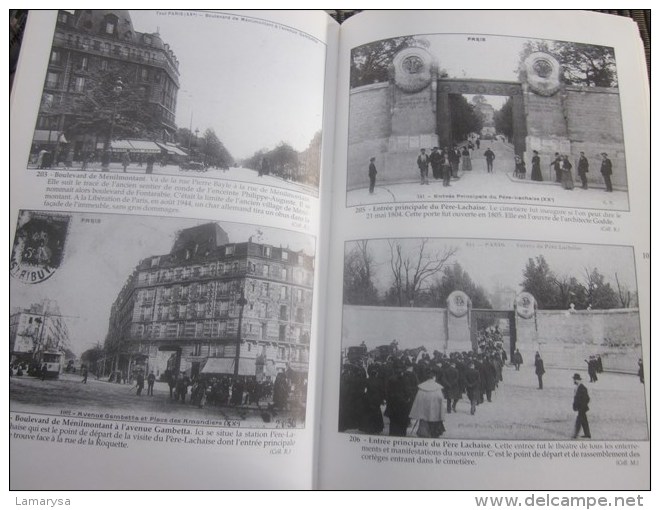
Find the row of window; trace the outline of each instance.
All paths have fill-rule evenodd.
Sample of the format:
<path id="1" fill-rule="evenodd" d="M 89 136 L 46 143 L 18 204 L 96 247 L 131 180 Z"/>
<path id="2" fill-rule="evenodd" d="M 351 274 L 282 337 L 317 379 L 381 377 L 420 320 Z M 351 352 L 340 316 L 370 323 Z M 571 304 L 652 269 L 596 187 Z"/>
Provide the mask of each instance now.
<path id="1" fill-rule="evenodd" d="M 213 338 L 234 337 L 237 332 L 237 321 L 232 320 L 226 321 L 219 321 L 195 321 L 146 324 L 133 324 L 131 330 L 131 337 L 135 340 L 148 339 Z M 293 342 L 303 344 L 309 344 L 309 332 L 298 326 L 275 325 L 264 322 L 256 322 L 248 321 L 243 324 L 242 338 L 247 339 L 273 341 L 276 337 L 279 342 Z"/>
<path id="2" fill-rule="evenodd" d="M 238 306 L 229 301 L 218 301 L 215 305 L 202 303 L 162 305 L 158 306 L 155 311 L 147 307 L 135 309 L 134 319 L 141 322 L 190 319 L 201 318 L 221 318 L 233 316 L 238 317 Z M 288 305 L 272 306 L 267 302 L 250 302 L 244 311 L 245 317 L 257 317 L 267 319 L 275 319 L 288 322 L 293 319 L 289 314 L 289 309 Z M 295 322 L 300 323 L 306 322 L 305 308 L 297 307 L 295 311 Z"/>
<path id="3" fill-rule="evenodd" d="M 311 273 L 304 270 L 258 263 L 243 260 L 225 264 L 221 262 L 197 266 L 187 266 L 148 272 L 144 271 L 139 274 L 138 284 L 152 284 L 184 280 L 188 279 L 230 275 L 239 275 L 244 273 L 257 274 L 269 278 L 278 278 L 286 281 L 292 276 L 295 283 L 311 285 L 313 277 Z M 153 262 L 159 258 L 152 259 L 152 267 L 158 267 L 158 262 Z"/>

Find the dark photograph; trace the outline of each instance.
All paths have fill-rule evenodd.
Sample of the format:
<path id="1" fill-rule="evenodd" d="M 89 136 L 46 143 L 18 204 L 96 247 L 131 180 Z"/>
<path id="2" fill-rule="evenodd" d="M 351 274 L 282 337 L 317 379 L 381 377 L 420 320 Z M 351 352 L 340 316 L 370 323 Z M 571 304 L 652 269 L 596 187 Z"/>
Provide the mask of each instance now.
<path id="1" fill-rule="evenodd" d="M 293 232 L 244 224 L 96 214 L 65 214 L 31 211 L 20 211 L 10 275 L 10 407 L 12 411 L 93 416 L 133 416 L 166 421 L 171 418 L 207 420 L 211 425 L 274 428 L 297 428 L 305 426 L 313 290 L 315 238 Z M 52 242 L 45 244 L 49 256 L 26 258 L 29 240 L 58 230 L 59 253 Z M 26 277 L 14 264 L 29 266 L 25 272 L 51 268 L 51 276 L 37 281 Z M 57 267 L 52 263 L 57 252 L 60 259 Z"/>
<path id="2" fill-rule="evenodd" d="M 472 34 L 423 34 L 376 41 L 353 49 L 351 55 L 347 182 L 347 206 L 401 202 L 450 201 L 529 204 L 591 209 L 629 210 L 628 190 L 623 131 L 616 62 L 613 48 L 572 42 Z"/>
<path id="3" fill-rule="evenodd" d="M 517 440 L 616 440 L 645 441 L 649 439 L 639 309 L 633 251 L 631 247 L 522 241 L 411 238 L 351 241 L 345 244 L 343 311 L 338 431 L 349 433 L 406 437 Z"/>
<path id="4" fill-rule="evenodd" d="M 277 24 L 251 17 L 195 11 L 61 10 L 58 14 L 28 164 L 28 169 L 62 169 L 92 172 L 115 172 L 170 175 L 193 175 L 262 184 L 318 196 L 325 46 L 312 38 L 301 37 L 294 29 L 284 30 Z M 215 45 L 219 31 L 232 46 Z M 288 57 L 295 50 L 299 60 Z"/>

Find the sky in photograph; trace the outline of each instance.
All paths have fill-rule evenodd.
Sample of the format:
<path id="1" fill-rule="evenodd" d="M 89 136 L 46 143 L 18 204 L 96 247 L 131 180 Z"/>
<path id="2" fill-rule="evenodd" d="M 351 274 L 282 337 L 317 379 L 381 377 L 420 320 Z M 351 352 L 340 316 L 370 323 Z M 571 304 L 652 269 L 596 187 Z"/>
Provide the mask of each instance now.
<path id="1" fill-rule="evenodd" d="M 179 61 L 180 83 L 176 116 L 176 123 L 180 127 L 199 129 L 200 137 L 207 128 L 212 128 L 235 159 L 249 157 L 260 149 L 273 149 L 281 142 L 286 142 L 299 151 L 306 149 L 314 134 L 321 130 L 325 56 L 325 46 L 295 33 L 260 24 L 258 18 L 252 18 L 253 22 L 206 18 L 201 11 L 196 11 L 199 16 L 174 16 L 171 11 L 130 11 L 135 31 L 148 33 L 159 32 L 163 41 L 169 45 Z"/>
<path id="2" fill-rule="evenodd" d="M 62 264 L 49 279 L 37 284 L 24 284 L 10 276 L 10 293 L 11 313 L 18 309 L 28 308 L 34 303 L 39 303 L 45 298 L 56 302 L 70 332 L 72 350 L 79 355 L 85 350 L 105 341 L 112 303 L 136 266 L 143 258 L 169 253 L 179 230 L 207 222 L 193 220 L 137 216 L 75 214 L 71 218 Z M 218 222 L 228 235 L 230 242 L 246 242 L 251 235 L 255 242 L 286 247 L 295 251 L 303 250 L 308 255 L 315 255 L 314 238 L 299 233 L 245 224 Z M 83 219 L 100 219 L 100 223 L 84 223 Z"/>
<path id="3" fill-rule="evenodd" d="M 470 276 L 474 283 L 483 287 L 490 294 L 498 287 L 511 288 L 518 292 L 522 290 L 520 286 L 528 259 L 543 255 L 548 263 L 552 271 L 558 275 L 572 275 L 582 280 L 586 269 L 592 270 L 596 268 L 605 276 L 605 280 L 616 290 L 615 272 L 620 282 L 632 290 L 636 290 L 635 266 L 631 247 L 627 247 L 550 243 L 535 241 L 520 241 L 456 240 L 430 239 L 427 244 L 427 253 L 442 255 L 446 249 L 453 247 L 458 249 L 455 255 L 447 262 L 451 264 L 458 262 Z M 375 262 L 373 281 L 382 296 L 392 283 L 392 276 L 390 265 L 390 250 L 387 240 L 370 240 L 368 245 Z M 419 251 L 420 239 L 404 239 L 399 241 L 404 249 L 404 254 L 414 257 Z M 350 251 L 355 245 L 347 242 L 345 250 Z"/>

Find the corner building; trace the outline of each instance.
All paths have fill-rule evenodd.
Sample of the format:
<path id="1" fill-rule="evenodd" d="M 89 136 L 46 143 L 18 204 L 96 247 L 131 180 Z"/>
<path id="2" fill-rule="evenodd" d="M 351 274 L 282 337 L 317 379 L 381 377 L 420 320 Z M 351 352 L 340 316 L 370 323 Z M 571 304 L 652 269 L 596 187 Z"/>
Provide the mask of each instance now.
<path id="1" fill-rule="evenodd" d="M 167 371 L 184 371 L 191 377 L 201 374 L 216 375 L 233 375 L 237 363 L 239 376 L 254 376 L 258 380 L 274 379 L 277 372 L 287 370 L 305 374 L 308 370 L 314 264 L 313 256 L 283 248 L 254 242 L 231 243 L 225 231 L 215 222 L 181 230 L 169 254 L 150 257 L 141 261 L 120 292 L 112 307 L 105 347 L 107 357 L 111 362 L 111 370 L 121 370 L 126 376 L 137 369 L 153 371 L 158 379 Z"/>
<path id="2" fill-rule="evenodd" d="M 163 41 L 158 33 L 142 33 L 135 30 L 128 10 L 59 10 L 34 137 L 34 145 L 54 145 L 65 139 L 77 155 L 83 150 L 94 150 L 105 141 L 108 127 L 102 124 L 111 114 L 107 107 L 98 112 L 97 124 L 102 126 L 90 125 L 86 133 L 81 127 L 81 117 L 84 113 L 77 105 L 78 101 L 90 91 L 100 76 L 114 76 L 140 95 L 143 107 L 150 112 L 158 132 L 160 141 L 170 141 L 176 131 L 175 117 L 179 82 L 179 62 L 167 43 Z"/>

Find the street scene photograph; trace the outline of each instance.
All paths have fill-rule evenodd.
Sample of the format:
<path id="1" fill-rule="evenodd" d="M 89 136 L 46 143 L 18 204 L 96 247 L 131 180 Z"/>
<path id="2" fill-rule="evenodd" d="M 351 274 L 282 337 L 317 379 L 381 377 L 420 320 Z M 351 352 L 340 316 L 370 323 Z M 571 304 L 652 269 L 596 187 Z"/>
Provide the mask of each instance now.
<path id="1" fill-rule="evenodd" d="M 649 440 L 639 308 L 633 248 L 624 246 L 479 239 L 404 238 L 349 241 L 345 245 L 341 365 L 339 388 L 338 431 L 347 433 L 405 437 L 479 439 L 487 440 L 642 441 Z"/>
<path id="2" fill-rule="evenodd" d="M 98 10 L 59 10 L 57 16 L 27 168 L 37 170 L 61 169 L 87 171 L 199 176 L 262 184 L 318 197 L 323 107 L 325 44 L 290 27 L 249 16 L 200 11 Z"/>
<path id="3" fill-rule="evenodd" d="M 10 266 L 10 411 L 55 414 L 75 412 L 168 419 L 172 417 L 201 418 L 218 425 L 265 428 L 299 428 L 305 426 L 313 293 L 315 239 L 305 234 L 247 224 L 111 214 L 70 214 L 22 210 L 19 215 Z"/>
<path id="4" fill-rule="evenodd" d="M 572 42 L 475 34 L 421 34 L 376 41 L 352 49 L 351 56 L 346 206 L 404 202 L 478 202 L 522 204 L 629 211 L 628 184 L 616 61 L 613 48 Z"/>

